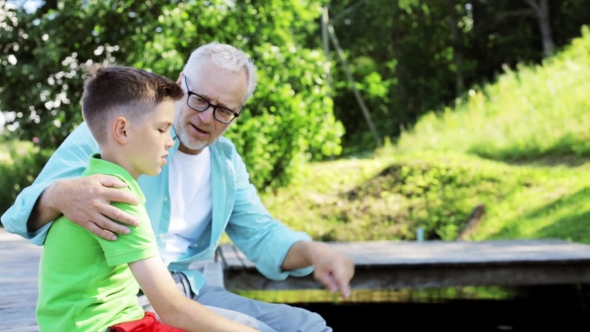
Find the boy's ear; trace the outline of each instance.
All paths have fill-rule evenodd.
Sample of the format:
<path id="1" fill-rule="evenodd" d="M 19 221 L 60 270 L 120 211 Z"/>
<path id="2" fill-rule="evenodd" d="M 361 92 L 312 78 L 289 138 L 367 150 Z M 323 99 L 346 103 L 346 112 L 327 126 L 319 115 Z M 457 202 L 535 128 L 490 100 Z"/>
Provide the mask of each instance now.
<path id="1" fill-rule="evenodd" d="M 176 83 L 178 83 L 176 84 L 182 87 L 182 83 L 183 75 L 182 71 L 179 75 L 179 76 Z"/>
<path id="2" fill-rule="evenodd" d="M 111 132 L 116 142 L 120 144 L 125 144 L 129 141 L 128 140 L 127 132 L 129 128 L 129 124 L 125 117 L 117 117 L 112 123 L 111 128 Z"/>

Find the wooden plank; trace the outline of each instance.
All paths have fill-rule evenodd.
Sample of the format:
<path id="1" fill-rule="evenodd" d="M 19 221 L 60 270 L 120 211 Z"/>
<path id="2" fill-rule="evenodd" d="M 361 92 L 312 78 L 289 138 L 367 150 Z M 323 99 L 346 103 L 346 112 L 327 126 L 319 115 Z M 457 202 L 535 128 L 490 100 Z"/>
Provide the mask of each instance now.
<path id="1" fill-rule="evenodd" d="M 497 264 L 516 264 L 542 262 L 547 263 L 565 263 L 590 262 L 590 246 L 582 244 L 558 240 L 514 240 L 510 241 L 458 242 L 429 241 L 425 242 L 395 242 L 391 241 L 328 243 L 334 249 L 353 258 L 357 267 L 368 266 L 394 266 L 457 265 L 474 264 L 478 265 Z M 227 247 L 231 245 L 223 245 L 222 249 L 229 266 L 250 269 L 254 268 L 254 264 L 243 263 L 238 259 L 238 255 Z"/>
<path id="2" fill-rule="evenodd" d="M 590 246 L 558 240 L 516 240 L 510 241 L 467 242 L 368 242 L 328 243 L 336 250 L 352 257 L 355 262 L 356 274 L 350 285 L 355 289 L 380 289 L 426 287 L 469 286 L 498 286 L 590 283 Z M 225 271 L 225 285 L 228 290 L 268 290 L 317 289 L 323 287 L 311 277 L 292 278 L 282 281 L 269 280 L 257 272 L 253 266 L 241 264 Z"/>
<path id="3" fill-rule="evenodd" d="M 465 264 L 514 264 L 530 262 L 571 262 L 590 261 L 590 246 L 577 243 L 571 243 L 559 240 L 515 240 L 511 241 L 455 242 L 430 241 L 426 242 L 369 242 L 333 243 L 329 244 L 336 250 L 350 256 L 354 259 L 357 266 L 393 265 L 442 265 Z"/>
<path id="4" fill-rule="evenodd" d="M 35 314 L 38 290 L 38 266 L 42 248 L 31 244 L 19 236 L 7 233 L 3 228 L 0 228 L 0 295 L 0 331 L 27 332 L 38 331 Z"/>
<path id="5" fill-rule="evenodd" d="M 558 240 L 519 240 L 513 241 L 465 242 L 370 242 L 328 243 L 336 250 L 353 257 L 356 267 L 356 275 L 350 284 L 357 289 L 425 288 L 431 287 L 504 285 L 509 286 L 590 283 L 590 246 Z M 42 249 L 31 244 L 17 236 L 9 234 L 0 228 L 0 295 L 0 331 L 36 331 L 35 316 L 35 306 L 37 298 L 37 283 L 38 263 Z M 218 262 L 199 262 L 199 268 L 211 278 L 225 284 L 229 290 L 242 290 L 253 289 L 268 290 L 291 289 L 317 289 L 322 287 L 312 277 L 290 278 L 284 281 L 271 281 L 259 274 L 254 265 L 236 248 L 230 245 L 221 245 L 216 255 L 223 264 L 224 272 Z M 223 279 L 218 274 L 225 274 Z M 213 264 L 209 269 L 208 264 Z"/>
<path id="6" fill-rule="evenodd" d="M 559 264 L 547 265 L 542 263 L 534 265 L 529 264 L 513 265 L 497 265 L 477 266 L 473 265 L 437 266 L 420 266 L 376 267 L 375 268 L 357 267 L 350 286 L 354 289 L 374 289 L 433 288 L 461 286 L 519 286 L 569 284 L 590 284 L 590 264 Z M 231 291 L 246 290 L 278 290 L 319 289 L 324 288 L 310 276 L 298 278 L 290 278 L 280 281 L 273 281 L 254 271 L 244 270 L 225 270 L 225 288 Z"/>
<path id="7" fill-rule="evenodd" d="M 236 270 L 240 270 L 248 267 L 244 264 L 244 260 L 236 254 L 238 251 L 233 245 L 225 244 L 220 246 L 219 246 L 218 250 L 221 262 L 223 263 L 224 269 Z"/>
<path id="8" fill-rule="evenodd" d="M 236 256 L 240 261 L 243 266 L 248 269 L 252 269 L 256 267 L 256 265 L 247 258 L 244 253 L 243 253 L 234 245 L 231 246 L 234 251 Z"/>

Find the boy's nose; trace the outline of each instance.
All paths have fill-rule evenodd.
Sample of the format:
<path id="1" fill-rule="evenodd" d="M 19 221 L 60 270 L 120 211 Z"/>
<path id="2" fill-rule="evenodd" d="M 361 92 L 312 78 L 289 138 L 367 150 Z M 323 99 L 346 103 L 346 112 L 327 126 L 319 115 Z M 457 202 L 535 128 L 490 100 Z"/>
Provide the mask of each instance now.
<path id="1" fill-rule="evenodd" d="M 167 138 L 165 148 L 167 149 L 171 148 L 174 144 L 174 141 L 170 132 L 169 133 L 167 136 Z"/>

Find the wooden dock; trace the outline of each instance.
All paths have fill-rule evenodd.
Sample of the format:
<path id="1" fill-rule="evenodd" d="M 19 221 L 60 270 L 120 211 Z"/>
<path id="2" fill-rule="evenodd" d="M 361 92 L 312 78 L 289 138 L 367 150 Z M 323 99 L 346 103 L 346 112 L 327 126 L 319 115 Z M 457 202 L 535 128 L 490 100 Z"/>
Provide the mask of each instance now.
<path id="1" fill-rule="evenodd" d="M 38 266 L 42 248 L 33 245 L 18 236 L 7 233 L 3 228 L 0 228 L 0 331 L 16 331 L 23 332 L 38 331 L 35 315 L 35 309 L 38 291 L 37 284 Z"/>
<path id="2" fill-rule="evenodd" d="M 354 289 L 378 289 L 431 288 L 457 286 L 513 286 L 579 284 L 590 284 L 590 246 L 558 240 L 519 240 L 513 241 L 465 242 L 366 242 L 330 243 L 335 249 L 352 257 L 356 266 L 356 273 L 351 283 Z M 8 234 L 0 227 L 0 331 L 14 331 L 25 332 L 38 330 L 35 319 L 35 307 L 37 296 L 37 283 L 38 263 L 42 249 L 31 244 L 17 236 Z M 208 280 L 220 285 L 224 284 L 228 290 L 261 290 L 320 289 L 320 285 L 310 277 L 288 279 L 284 281 L 271 281 L 259 274 L 252 263 L 238 250 L 230 245 L 222 245 L 215 254 L 215 261 L 205 263 L 205 270 Z"/>
<path id="3" fill-rule="evenodd" d="M 360 242 L 332 243 L 331 247 L 354 258 L 356 273 L 350 285 L 354 289 L 436 288 L 454 286 L 517 286 L 571 284 L 590 283 L 590 246 L 559 240 L 510 240 L 512 241 L 456 242 L 430 241 L 426 242 Z M 272 281 L 265 278 L 256 271 L 254 264 L 233 246 L 224 245 L 220 248 L 218 260 L 223 263 L 225 287 L 229 290 L 254 290 L 316 289 L 321 287 L 312 277 L 292 278 L 282 281 Z"/>

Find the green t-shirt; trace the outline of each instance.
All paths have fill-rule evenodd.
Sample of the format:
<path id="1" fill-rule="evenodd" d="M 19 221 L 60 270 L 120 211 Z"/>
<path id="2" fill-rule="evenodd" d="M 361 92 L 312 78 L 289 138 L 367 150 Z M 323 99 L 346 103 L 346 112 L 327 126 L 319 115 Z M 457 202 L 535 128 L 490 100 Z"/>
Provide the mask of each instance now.
<path id="1" fill-rule="evenodd" d="M 131 231 L 130 235 L 120 235 L 116 241 L 106 241 L 63 217 L 54 222 L 46 239 L 40 265 L 39 278 L 39 298 L 37 308 L 37 319 L 41 331 L 105 331 L 108 327 L 118 323 L 140 319 L 144 316 L 144 311 L 138 304 L 137 296 L 139 287 L 129 267 L 128 263 L 159 255 L 148 215 L 144 207 L 145 199 L 137 183 L 128 172 L 118 165 L 102 160 L 97 156 L 92 156 L 83 176 L 102 174 L 114 175 L 127 183 L 128 187 L 120 190 L 128 190 L 139 197 L 141 204 L 135 206 L 121 203 L 111 203 L 124 211 L 137 217 L 141 223 L 136 227 L 130 227 Z"/>

